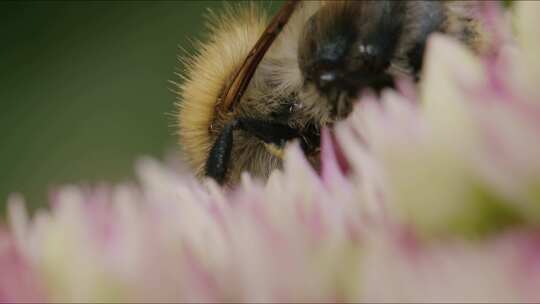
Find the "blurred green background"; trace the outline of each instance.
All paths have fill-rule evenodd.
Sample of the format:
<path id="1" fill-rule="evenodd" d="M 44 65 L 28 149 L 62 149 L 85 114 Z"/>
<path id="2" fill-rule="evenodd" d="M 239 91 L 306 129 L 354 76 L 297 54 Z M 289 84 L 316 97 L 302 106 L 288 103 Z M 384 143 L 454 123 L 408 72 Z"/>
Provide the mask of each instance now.
<path id="1" fill-rule="evenodd" d="M 203 18 L 206 8 L 223 9 L 222 1 L 102 1 L 79 1 L 35 2 L 17 1 L 0 3 L 0 215 L 9 193 L 21 192 L 33 206 L 45 204 L 49 190 L 58 185 L 69 183 L 117 182 L 132 179 L 134 161 L 146 154 L 160 159 L 170 150 L 178 149 L 173 126 L 173 117 L 175 97 L 169 80 L 179 81 L 173 73 L 181 67 L 177 59 L 180 45 L 191 51 L 189 39 L 204 37 Z M 275 8 L 279 2 L 264 5 Z"/>

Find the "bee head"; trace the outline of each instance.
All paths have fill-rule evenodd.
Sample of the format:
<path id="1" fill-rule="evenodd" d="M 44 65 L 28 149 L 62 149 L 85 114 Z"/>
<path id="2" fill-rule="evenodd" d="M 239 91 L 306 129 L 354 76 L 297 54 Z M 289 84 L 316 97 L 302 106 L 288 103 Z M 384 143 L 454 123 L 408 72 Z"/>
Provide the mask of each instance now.
<path id="1" fill-rule="evenodd" d="M 348 99 L 356 96 L 358 91 L 364 88 L 370 88 L 377 91 L 393 85 L 393 79 L 387 70 L 394 55 L 402 28 L 403 2 L 397 1 L 340 1 L 328 3 L 309 19 L 304 28 L 304 32 L 300 39 L 298 52 L 299 64 L 307 86 L 315 86 L 320 95 L 325 96 L 332 110 L 339 112 L 343 112 L 343 103 L 349 103 Z"/>
<path id="2" fill-rule="evenodd" d="M 352 110 L 352 100 L 357 100 L 357 95 L 365 89 L 378 93 L 385 88 L 392 88 L 396 77 L 405 74 L 414 78 L 420 67 L 422 52 L 427 36 L 439 26 L 443 19 L 441 4 L 427 1 L 400 1 L 379 0 L 375 1 L 329 1 L 318 10 L 306 23 L 302 34 L 299 38 L 298 59 L 299 67 L 304 78 L 304 89 L 314 91 L 324 100 L 321 106 L 327 106 L 330 117 L 343 118 Z"/>

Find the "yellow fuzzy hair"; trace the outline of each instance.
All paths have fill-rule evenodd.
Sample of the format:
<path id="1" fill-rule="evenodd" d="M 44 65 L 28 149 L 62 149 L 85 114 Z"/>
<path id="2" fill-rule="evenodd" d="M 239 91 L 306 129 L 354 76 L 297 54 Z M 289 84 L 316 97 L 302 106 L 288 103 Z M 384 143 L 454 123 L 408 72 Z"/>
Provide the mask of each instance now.
<path id="1" fill-rule="evenodd" d="M 180 85 L 179 98 L 177 105 L 179 111 L 178 118 L 180 142 L 186 159 L 200 177 L 203 173 L 205 162 L 213 141 L 209 128 L 214 118 L 216 103 L 225 86 L 243 62 L 253 46 L 264 31 L 268 22 L 267 16 L 262 9 L 253 4 L 238 6 L 227 5 L 224 10 L 219 16 L 212 11 L 208 14 L 206 26 L 209 33 L 206 41 L 196 43 L 195 47 L 197 54 L 189 58 L 183 59 L 184 69 L 180 76 L 184 82 Z"/>

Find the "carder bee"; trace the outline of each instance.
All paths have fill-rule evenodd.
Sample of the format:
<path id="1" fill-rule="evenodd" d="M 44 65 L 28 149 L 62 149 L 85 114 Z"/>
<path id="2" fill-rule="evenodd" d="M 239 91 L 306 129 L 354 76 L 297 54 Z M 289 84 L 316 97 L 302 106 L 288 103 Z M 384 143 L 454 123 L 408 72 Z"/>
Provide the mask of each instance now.
<path id="1" fill-rule="evenodd" d="M 287 1 L 270 21 L 265 11 L 254 4 L 227 7 L 222 14 L 210 13 L 208 26 L 209 38 L 197 44 L 198 53 L 184 59 L 183 83 L 179 85 L 178 118 L 180 143 L 188 162 L 200 177 L 208 176 L 225 185 L 232 185 L 239 181 L 242 172 L 246 171 L 256 177 L 267 178 L 273 170 L 282 167 L 282 150 L 288 142 L 295 140 L 299 142 L 309 161 L 318 169 L 320 128 L 329 127 L 348 116 L 360 94 L 367 90 L 376 94 L 385 89 L 394 87 L 396 79 L 405 78 L 421 81 L 422 60 L 427 39 L 432 32 L 441 32 L 455 37 L 475 51 L 480 51 L 484 43 L 480 22 L 474 13 L 479 4 L 473 1 L 377 1 Z"/>

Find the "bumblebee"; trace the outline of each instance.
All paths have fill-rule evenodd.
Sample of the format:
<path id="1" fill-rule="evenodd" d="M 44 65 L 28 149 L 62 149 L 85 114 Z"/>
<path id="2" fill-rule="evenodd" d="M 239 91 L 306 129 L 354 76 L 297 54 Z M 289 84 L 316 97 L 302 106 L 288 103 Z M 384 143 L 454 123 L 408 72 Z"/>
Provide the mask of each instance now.
<path id="1" fill-rule="evenodd" d="M 264 179 L 282 165 L 282 152 L 286 144 L 293 140 L 298 141 L 314 168 L 318 168 L 320 130 L 347 117 L 359 95 L 367 89 L 376 93 L 387 88 L 393 88 L 396 79 L 405 78 L 421 81 L 422 60 L 428 36 L 434 32 L 446 33 L 458 39 L 476 51 L 480 51 L 484 45 L 480 22 L 475 16 L 480 4 L 472 1 L 375 1 L 287 1 L 271 21 L 263 9 L 254 4 L 233 7 L 229 6 L 220 14 L 210 13 L 208 21 L 209 38 L 196 44 L 197 54 L 183 59 L 185 68 L 181 75 L 183 81 L 179 88 L 177 107 L 180 145 L 188 162 L 199 177 L 211 177 L 221 184 L 232 185 L 239 181 L 242 172 L 246 171 L 256 177 Z"/>

